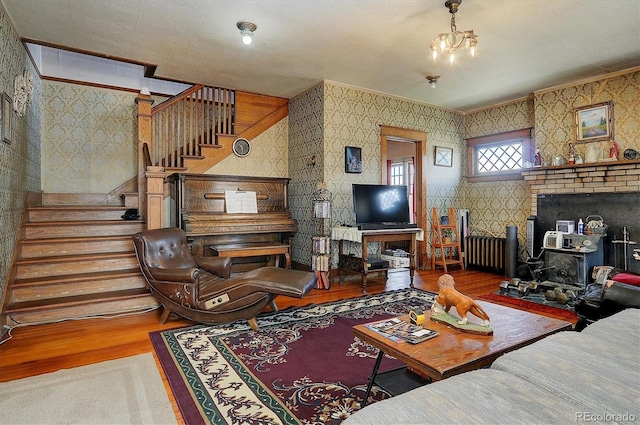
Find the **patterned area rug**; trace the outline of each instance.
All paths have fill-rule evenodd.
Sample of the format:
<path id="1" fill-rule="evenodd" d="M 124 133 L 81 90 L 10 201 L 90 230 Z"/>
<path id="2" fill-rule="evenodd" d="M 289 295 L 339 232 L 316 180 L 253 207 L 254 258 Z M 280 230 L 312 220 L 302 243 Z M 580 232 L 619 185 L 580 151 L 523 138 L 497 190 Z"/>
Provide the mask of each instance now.
<path id="1" fill-rule="evenodd" d="M 406 289 L 386 293 L 262 314 L 258 317 L 259 331 L 253 331 L 245 321 L 213 326 L 204 325 L 150 334 L 153 345 L 159 358 L 184 419 L 188 425 L 203 424 L 337 424 L 359 409 L 377 354 L 376 349 L 355 339 L 350 330 L 354 325 L 405 314 L 414 309 L 429 310 L 435 294 L 416 289 Z M 399 361 L 387 357 L 382 363 L 380 372 L 403 366 Z M 388 398 L 389 394 L 374 385 L 369 402 Z"/>

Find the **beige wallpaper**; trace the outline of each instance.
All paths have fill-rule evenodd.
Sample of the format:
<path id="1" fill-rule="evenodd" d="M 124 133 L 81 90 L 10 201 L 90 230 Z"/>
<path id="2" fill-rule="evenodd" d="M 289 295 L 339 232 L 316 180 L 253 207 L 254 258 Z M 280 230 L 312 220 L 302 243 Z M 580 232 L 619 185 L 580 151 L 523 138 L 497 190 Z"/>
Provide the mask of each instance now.
<path id="1" fill-rule="evenodd" d="M 511 181 L 465 183 L 464 187 L 466 207 L 470 213 L 471 233 L 475 235 L 492 235 L 498 237 L 506 237 L 506 226 L 516 225 L 518 229 L 518 236 L 523 247 L 525 232 L 526 220 L 530 213 L 530 199 L 529 186 L 523 180 Z M 465 138 L 476 137 L 521 129 L 534 126 L 534 117 L 533 98 L 527 98 L 465 115 Z"/>
<path id="2" fill-rule="evenodd" d="M 13 136 L 10 144 L 0 140 L 0 208 L 0 295 L 4 295 L 7 276 L 11 261 L 27 192 L 40 190 L 40 134 L 41 82 L 30 61 L 25 50 L 12 25 L 1 3 L 0 4 L 0 94 L 6 93 L 14 100 L 14 79 L 26 69 L 30 70 L 34 79 L 32 102 L 28 105 L 25 116 L 19 117 L 11 111 L 13 126 Z"/>
<path id="3" fill-rule="evenodd" d="M 137 123 L 135 103 L 136 93 L 57 82 L 47 81 L 43 84 L 42 172 L 43 190 L 50 193 L 108 193 L 137 174 L 136 158 L 137 136 Z"/>
<path id="4" fill-rule="evenodd" d="M 232 155 L 226 158 L 218 164 L 207 170 L 205 174 L 233 175 L 240 175 L 266 177 L 288 177 L 288 117 L 286 117 L 251 141 L 251 153 L 246 157 L 242 158 Z"/>
<path id="5" fill-rule="evenodd" d="M 469 138 L 529 127 L 533 127 L 536 145 L 540 148 L 544 160 L 550 164 L 553 157 L 559 155 L 567 158 L 569 144 L 575 140 L 574 108 L 614 100 L 614 122 L 615 138 L 621 154 L 627 148 L 640 149 L 640 72 L 633 71 L 625 74 L 588 83 L 539 92 L 530 98 L 478 111 L 465 116 L 465 137 Z M 472 230 L 478 234 L 490 233 L 504 238 L 506 225 L 517 225 L 520 242 L 524 242 L 526 219 L 532 213 L 529 186 L 523 180 L 485 183 L 464 183 L 466 206 L 470 211 Z M 608 155 L 610 143 L 597 142 L 577 145 L 577 150 L 584 156 L 586 148 L 592 145 L 601 146 Z"/>
<path id="6" fill-rule="evenodd" d="M 333 223 L 353 223 L 353 214 L 351 184 L 356 183 L 380 183 L 380 125 L 385 125 L 426 131 L 430 158 L 433 154 L 433 146 L 453 147 L 454 151 L 454 167 L 435 167 L 431 158 L 426 169 L 429 207 L 443 205 L 459 208 L 464 205 L 464 195 L 461 190 L 462 166 L 464 160 L 463 139 L 463 120 L 460 114 L 442 109 L 332 82 L 323 82 L 291 100 L 290 115 L 290 174 L 293 179 L 292 202 L 292 212 L 302 225 L 294 244 L 294 261 L 310 264 L 311 206 L 313 194 L 319 181 L 326 181 L 328 190 L 333 193 Z M 344 146 L 354 146 L 362 148 L 363 170 L 361 174 L 349 174 L 344 171 Z M 319 163 L 314 168 L 308 165 L 309 157 L 319 154 Z M 334 245 L 333 267 L 337 260 L 336 249 Z"/>
<path id="7" fill-rule="evenodd" d="M 550 164 L 553 157 L 559 155 L 567 157 L 569 149 L 568 145 L 575 140 L 575 108 L 587 106 L 607 101 L 614 101 L 614 133 L 615 139 L 621 153 L 628 148 L 633 148 L 640 152 L 640 70 L 619 76 L 612 77 L 589 83 L 541 92 L 535 95 L 535 114 L 536 120 L 535 135 L 536 143 L 540 148 L 544 161 Z M 586 150 L 590 146 L 595 145 L 603 148 L 606 156 L 608 156 L 610 143 L 604 142 L 595 142 L 591 143 L 576 145 L 576 149 L 584 159 Z"/>

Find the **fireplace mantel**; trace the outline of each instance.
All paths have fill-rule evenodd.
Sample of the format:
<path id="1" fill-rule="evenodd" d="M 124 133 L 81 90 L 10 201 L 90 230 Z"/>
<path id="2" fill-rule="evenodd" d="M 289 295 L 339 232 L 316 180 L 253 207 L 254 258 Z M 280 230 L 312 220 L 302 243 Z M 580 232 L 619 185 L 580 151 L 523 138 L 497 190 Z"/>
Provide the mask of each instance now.
<path id="1" fill-rule="evenodd" d="M 599 193 L 626 192 L 640 192 L 640 160 L 623 160 L 621 161 L 609 161 L 593 163 L 534 168 L 521 172 L 525 180 L 530 186 L 531 192 L 531 207 L 532 215 L 537 215 L 537 197 L 541 194 Z"/>

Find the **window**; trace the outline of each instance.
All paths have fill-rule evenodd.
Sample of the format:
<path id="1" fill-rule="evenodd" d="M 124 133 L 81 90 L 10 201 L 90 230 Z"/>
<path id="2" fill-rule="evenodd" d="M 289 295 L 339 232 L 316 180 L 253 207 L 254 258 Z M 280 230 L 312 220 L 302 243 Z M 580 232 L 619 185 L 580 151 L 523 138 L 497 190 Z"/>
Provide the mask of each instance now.
<path id="1" fill-rule="evenodd" d="M 467 139 L 467 180 L 471 182 L 522 179 L 521 172 L 528 162 L 532 162 L 533 152 L 533 141 L 531 137 L 531 128 Z"/>
<path id="2" fill-rule="evenodd" d="M 394 160 L 389 167 L 389 184 L 394 185 L 404 185 L 408 186 L 408 194 L 410 211 L 410 215 L 412 223 L 415 222 L 414 211 L 414 172 L 415 174 L 413 158 L 403 158 L 398 160 Z"/>

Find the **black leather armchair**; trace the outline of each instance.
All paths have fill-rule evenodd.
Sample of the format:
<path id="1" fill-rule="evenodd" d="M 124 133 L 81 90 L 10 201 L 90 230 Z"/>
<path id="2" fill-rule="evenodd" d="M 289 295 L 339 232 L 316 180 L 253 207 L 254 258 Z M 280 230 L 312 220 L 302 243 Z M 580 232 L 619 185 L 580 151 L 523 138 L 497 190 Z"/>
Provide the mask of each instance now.
<path id="1" fill-rule="evenodd" d="M 271 267 L 264 267 L 238 275 L 230 277 L 231 259 L 223 257 L 200 257 L 192 255 L 187 244 L 185 232 L 177 227 L 144 231 L 133 235 L 133 241 L 139 264 L 151 292 L 164 308 L 160 322 L 164 323 L 172 312 L 191 320 L 202 323 L 224 323 L 246 318 L 254 330 L 258 328 L 255 316 L 269 304 L 274 311 L 278 311 L 274 299 L 279 295 L 302 298 L 315 286 L 316 276 L 312 273 L 295 270 Z"/>
<path id="2" fill-rule="evenodd" d="M 612 280 L 608 280 L 604 285 L 590 285 L 592 291 L 588 291 L 575 305 L 575 311 L 579 318 L 574 330 L 579 331 L 583 329 L 589 324 L 601 319 L 612 315 L 627 308 L 640 308 L 640 287 L 619 282 Z M 593 291 L 594 286 L 597 290 Z"/>

